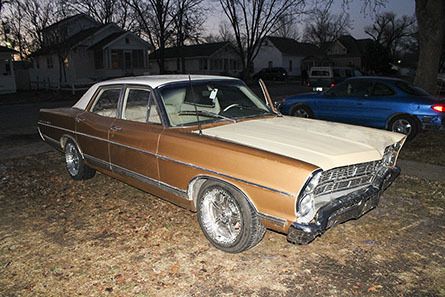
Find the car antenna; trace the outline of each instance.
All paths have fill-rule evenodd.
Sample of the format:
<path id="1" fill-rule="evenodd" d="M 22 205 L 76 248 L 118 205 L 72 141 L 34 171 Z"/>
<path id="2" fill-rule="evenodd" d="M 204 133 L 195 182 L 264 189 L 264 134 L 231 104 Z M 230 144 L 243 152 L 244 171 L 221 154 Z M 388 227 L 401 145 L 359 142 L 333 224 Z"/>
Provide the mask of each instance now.
<path id="1" fill-rule="evenodd" d="M 196 104 L 196 102 L 193 103 L 193 104 L 195 111 L 195 112 L 197 119 L 199 134 L 200 135 L 202 135 L 202 129 L 200 120 Z M 195 95 L 191 80 L 191 77 L 189 73 L 188 78 L 189 78 L 189 82 L 191 93 L 192 99 L 195 99 Z"/>

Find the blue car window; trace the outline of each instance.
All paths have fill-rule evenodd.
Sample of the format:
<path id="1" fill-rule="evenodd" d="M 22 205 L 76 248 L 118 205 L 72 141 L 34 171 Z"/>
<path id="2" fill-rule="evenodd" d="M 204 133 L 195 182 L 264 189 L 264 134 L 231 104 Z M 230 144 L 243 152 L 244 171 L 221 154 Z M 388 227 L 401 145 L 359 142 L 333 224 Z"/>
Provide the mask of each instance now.
<path id="1" fill-rule="evenodd" d="M 394 91 L 388 86 L 382 83 L 375 83 L 374 86 L 372 94 L 374 96 L 380 96 L 378 97 L 385 96 L 390 96 L 394 95 Z"/>
<path id="2" fill-rule="evenodd" d="M 371 82 L 366 81 L 362 80 L 350 80 L 342 83 L 338 85 L 329 91 L 329 94 L 339 97 L 360 97 L 365 96 L 370 94 L 370 91 L 372 86 Z"/>

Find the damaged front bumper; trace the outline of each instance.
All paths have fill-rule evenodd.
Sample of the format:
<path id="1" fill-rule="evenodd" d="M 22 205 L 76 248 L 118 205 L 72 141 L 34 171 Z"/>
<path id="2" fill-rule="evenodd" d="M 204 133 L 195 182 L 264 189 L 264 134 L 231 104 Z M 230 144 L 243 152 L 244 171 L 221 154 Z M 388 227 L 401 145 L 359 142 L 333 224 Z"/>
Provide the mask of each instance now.
<path id="1" fill-rule="evenodd" d="M 377 206 L 381 194 L 395 179 L 400 174 L 400 170 L 397 166 L 389 169 L 379 180 L 372 185 L 360 190 L 338 198 L 319 209 L 313 221 L 308 224 L 303 224 L 295 222 L 291 224 L 288 233 L 287 238 L 291 243 L 300 244 L 307 244 L 322 234 L 328 229 L 336 225 L 352 219 L 356 219 Z"/>

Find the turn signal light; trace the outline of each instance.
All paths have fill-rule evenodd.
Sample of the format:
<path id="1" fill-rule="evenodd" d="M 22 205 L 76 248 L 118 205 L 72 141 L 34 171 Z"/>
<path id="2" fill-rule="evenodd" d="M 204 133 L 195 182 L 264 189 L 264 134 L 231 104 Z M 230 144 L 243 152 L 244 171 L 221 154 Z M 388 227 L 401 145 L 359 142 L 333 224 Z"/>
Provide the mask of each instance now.
<path id="1" fill-rule="evenodd" d="M 439 112 L 445 112 L 445 105 L 441 105 L 437 104 L 438 105 L 434 105 L 433 104 L 432 109 Z"/>

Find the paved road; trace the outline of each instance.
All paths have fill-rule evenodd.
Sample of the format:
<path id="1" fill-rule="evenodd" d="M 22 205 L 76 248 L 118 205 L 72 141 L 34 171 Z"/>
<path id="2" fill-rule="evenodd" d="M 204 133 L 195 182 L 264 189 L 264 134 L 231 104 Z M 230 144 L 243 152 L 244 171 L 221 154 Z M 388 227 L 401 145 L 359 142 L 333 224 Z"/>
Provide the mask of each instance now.
<path id="1" fill-rule="evenodd" d="M 55 102 L 48 102 L 24 104 L 0 105 L 0 136 L 22 134 L 33 134 L 37 133 L 36 128 L 36 123 L 38 119 L 38 115 L 39 109 L 43 108 L 47 108 L 66 107 L 73 105 L 73 101 L 59 101 Z"/>

